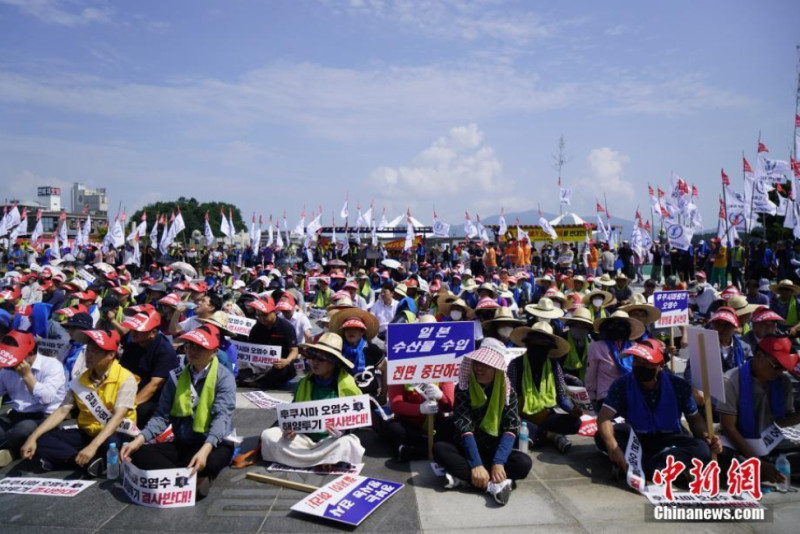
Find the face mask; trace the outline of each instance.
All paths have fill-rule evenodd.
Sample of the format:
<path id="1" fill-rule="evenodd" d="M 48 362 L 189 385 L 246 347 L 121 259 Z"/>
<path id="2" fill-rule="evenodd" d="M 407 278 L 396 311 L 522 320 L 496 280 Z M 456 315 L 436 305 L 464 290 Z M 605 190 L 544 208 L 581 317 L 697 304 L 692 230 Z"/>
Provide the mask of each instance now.
<path id="1" fill-rule="evenodd" d="M 451 319 L 457 321 L 461 319 L 463 315 L 461 311 L 457 310 L 452 310 L 450 314 Z"/>
<path id="2" fill-rule="evenodd" d="M 556 309 L 561 309 L 562 307 L 562 306 L 561 302 L 557 301 L 553 301 L 553 307 Z"/>
<path id="3" fill-rule="evenodd" d="M 588 335 L 589 331 L 588 329 L 573 326 L 571 327 L 570 328 L 570 332 L 571 330 L 574 339 L 582 339 Z"/>
<path id="4" fill-rule="evenodd" d="M 509 326 L 506 326 L 498 328 L 498 333 L 501 337 L 505 338 L 509 338 L 514 328 Z"/>
<path id="5" fill-rule="evenodd" d="M 592 300 L 592 305 L 596 308 L 597 308 L 601 307 L 604 301 L 604 299 L 602 298 L 595 298 L 593 299 Z"/>
<path id="6" fill-rule="evenodd" d="M 632 371 L 633 375 L 636 380 L 641 383 L 648 382 L 655 378 L 658 370 L 657 368 L 652 368 L 637 366 L 633 366 Z"/>

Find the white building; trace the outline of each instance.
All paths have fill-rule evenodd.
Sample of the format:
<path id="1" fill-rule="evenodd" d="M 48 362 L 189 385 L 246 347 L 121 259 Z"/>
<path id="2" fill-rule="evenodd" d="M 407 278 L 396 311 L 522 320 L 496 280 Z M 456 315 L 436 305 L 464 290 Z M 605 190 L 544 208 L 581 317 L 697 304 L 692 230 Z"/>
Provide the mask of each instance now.
<path id="1" fill-rule="evenodd" d="M 108 200 L 105 188 L 89 189 L 83 184 L 74 182 L 71 191 L 71 211 L 75 213 L 83 212 L 84 206 L 88 206 L 89 212 L 93 214 L 99 214 L 101 211 L 104 215 L 108 210 Z"/>

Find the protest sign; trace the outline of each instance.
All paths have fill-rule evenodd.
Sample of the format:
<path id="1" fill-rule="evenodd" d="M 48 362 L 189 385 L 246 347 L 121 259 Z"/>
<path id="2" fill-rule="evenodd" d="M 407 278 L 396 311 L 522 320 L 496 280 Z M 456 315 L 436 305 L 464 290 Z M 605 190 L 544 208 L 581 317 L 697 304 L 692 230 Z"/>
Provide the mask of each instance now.
<path id="1" fill-rule="evenodd" d="M 306 468 L 295 467 L 273 462 L 265 469 L 269 472 L 281 472 L 300 473 L 322 475 L 346 475 L 344 474 L 358 475 L 364 467 L 363 463 L 353 465 L 343 462 L 331 465 L 332 464 L 319 465 Z"/>
<path id="2" fill-rule="evenodd" d="M 245 398 L 257 407 L 261 409 L 271 409 L 276 407 L 286 401 L 272 397 L 265 392 L 261 391 L 252 391 L 241 394 Z"/>
<path id="3" fill-rule="evenodd" d="M 282 351 L 282 347 L 273 345 L 264 345 L 232 340 L 232 344 L 236 346 L 238 352 L 237 357 L 240 368 L 247 368 L 263 370 L 269 370 L 275 363 L 281 359 Z"/>
<path id="4" fill-rule="evenodd" d="M 248 336 L 252 328 L 257 322 L 253 319 L 232 314 L 228 314 L 228 319 L 227 330 L 237 335 Z"/>
<path id="5" fill-rule="evenodd" d="M 783 441 L 785 437 L 782 429 L 774 424 L 772 424 L 765 429 L 758 438 L 752 439 L 744 438 L 753 451 L 754 455 L 759 457 L 768 455 L 779 443 Z M 723 446 L 736 450 L 736 447 L 732 445 L 725 435 L 720 435 L 720 440 Z"/>
<path id="6" fill-rule="evenodd" d="M 513 360 L 521 356 L 526 353 L 527 349 L 526 347 L 507 347 L 504 354 L 506 362 L 509 363 Z"/>
<path id="7" fill-rule="evenodd" d="M 84 269 L 82 268 L 78 270 L 77 269 L 76 273 L 79 277 L 86 281 L 90 285 L 94 283 L 96 279 L 96 277 Z"/>
<path id="8" fill-rule="evenodd" d="M 704 360 L 708 376 L 708 382 L 710 389 L 708 393 L 718 402 L 725 402 L 725 396 L 721 354 L 718 335 L 716 331 L 699 328 L 688 328 L 688 343 L 689 359 L 692 370 L 692 385 L 701 391 L 705 391 L 703 384 L 703 374 Z"/>
<path id="9" fill-rule="evenodd" d="M 38 495 L 65 497 L 73 497 L 95 483 L 95 481 L 73 480 L 63 480 L 46 478 L 28 477 L 9 477 L 0 480 L 0 494 L 6 493 L 15 494 Z"/>
<path id="10" fill-rule="evenodd" d="M 748 493 L 744 493 L 740 495 L 732 495 L 726 492 L 722 492 L 714 496 L 705 493 L 701 494 L 693 494 L 689 492 L 672 493 L 672 500 L 668 499 L 664 492 L 652 491 L 645 494 L 649 502 L 655 506 L 687 507 L 696 508 L 733 508 L 737 509 L 748 508 L 765 508 L 753 496 Z"/>
<path id="11" fill-rule="evenodd" d="M 655 323 L 655 328 L 663 328 L 688 325 L 689 321 L 688 315 L 689 305 L 688 291 L 677 290 L 679 291 L 661 291 L 653 293 L 653 305 L 661 311 L 661 316 Z"/>
<path id="12" fill-rule="evenodd" d="M 587 391 L 585 387 L 572 386 L 566 385 L 566 392 L 573 402 L 576 405 L 588 414 L 594 414 L 594 407 L 590 399 Z"/>
<path id="13" fill-rule="evenodd" d="M 140 505 L 157 508 L 173 508 L 195 506 L 197 476 L 188 468 L 183 468 L 152 470 L 140 470 L 129 461 L 122 462 L 123 474 L 123 489 L 132 502 Z"/>
<path id="14" fill-rule="evenodd" d="M 641 494 L 646 494 L 649 490 L 644 472 L 642 468 L 642 463 L 643 449 L 634 431 L 630 431 L 628 441 L 625 452 L 625 459 L 628 465 L 628 469 L 626 475 L 626 481 L 629 487 Z"/>
<path id="15" fill-rule="evenodd" d="M 40 354 L 58 359 L 59 361 L 63 361 L 69 346 L 69 339 L 47 339 L 37 336 L 36 340 L 38 351 Z"/>
<path id="16" fill-rule="evenodd" d="M 309 309 L 308 314 L 309 320 L 313 323 L 322 319 L 326 318 L 328 314 L 326 309 L 320 308 L 313 308 L 313 307 Z"/>
<path id="17" fill-rule="evenodd" d="M 314 492 L 292 507 L 291 510 L 343 523 L 354 527 L 360 524 L 381 505 L 404 486 L 403 484 L 355 475 L 344 475 Z"/>
<path id="18" fill-rule="evenodd" d="M 474 351 L 474 324 L 470 322 L 449 322 L 441 323 L 389 324 L 387 329 L 388 385 L 439 382 L 457 382 L 462 355 Z"/>
<path id="19" fill-rule="evenodd" d="M 578 431 L 578 435 L 589 437 L 593 437 L 597 432 L 597 419 L 595 416 L 587 415 L 581 415 L 581 424 Z"/>
<path id="20" fill-rule="evenodd" d="M 294 431 L 300 433 L 314 433 L 325 432 L 327 427 L 331 427 L 340 431 L 371 426 L 371 419 L 370 400 L 368 395 L 353 396 L 316 401 L 283 403 L 277 406 L 279 426 L 285 431 Z"/>

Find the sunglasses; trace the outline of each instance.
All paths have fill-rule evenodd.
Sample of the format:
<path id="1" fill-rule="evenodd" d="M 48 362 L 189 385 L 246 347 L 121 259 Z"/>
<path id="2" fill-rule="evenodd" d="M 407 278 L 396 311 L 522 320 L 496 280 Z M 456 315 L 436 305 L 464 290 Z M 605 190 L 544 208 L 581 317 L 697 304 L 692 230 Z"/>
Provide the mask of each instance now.
<path id="1" fill-rule="evenodd" d="M 305 359 L 310 361 L 329 362 L 333 361 L 327 356 L 319 353 L 307 352 L 304 356 Z"/>
<path id="2" fill-rule="evenodd" d="M 769 365 L 773 370 L 778 371 L 783 371 L 784 369 L 783 365 L 772 357 L 766 357 L 766 360 Z"/>

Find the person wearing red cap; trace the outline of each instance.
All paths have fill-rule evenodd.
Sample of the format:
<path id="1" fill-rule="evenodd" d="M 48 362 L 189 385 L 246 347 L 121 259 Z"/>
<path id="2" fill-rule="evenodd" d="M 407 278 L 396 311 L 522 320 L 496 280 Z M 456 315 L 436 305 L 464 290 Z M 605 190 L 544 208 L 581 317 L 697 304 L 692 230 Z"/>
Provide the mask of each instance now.
<path id="1" fill-rule="evenodd" d="M 331 303 L 331 298 L 333 293 L 329 286 L 330 284 L 330 279 L 326 276 L 319 276 L 317 279 L 317 288 L 315 292 L 309 300 L 313 307 L 320 309 L 326 309 Z"/>
<path id="2" fill-rule="evenodd" d="M 159 331 L 161 316 L 152 305 L 143 305 L 140 312 L 127 318 L 122 324 L 130 330 L 129 341 L 124 344 L 120 361 L 121 365 L 135 374 L 138 378 L 138 390 L 136 398 L 138 425 L 144 426 L 157 408 L 162 388 L 171 371 L 179 366 L 179 361 L 172 343 Z"/>
<path id="3" fill-rule="evenodd" d="M 355 306 L 362 310 L 368 310 L 369 304 L 365 299 L 359 292 L 359 287 L 357 282 L 353 280 L 346 282 L 343 288 L 350 296 L 352 301 Z"/>
<path id="4" fill-rule="evenodd" d="M 248 343 L 272 346 L 280 348 L 281 360 L 277 361 L 265 372 L 263 368 L 246 368 L 241 364 L 238 380 L 244 383 L 256 383 L 261 389 L 276 389 L 284 386 L 297 375 L 293 363 L 298 357 L 297 340 L 295 330 L 291 323 L 278 314 L 274 300 L 269 295 L 260 299 L 249 302 L 248 306 L 255 311 L 256 324 L 252 328 L 248 337 Z"/>
<path id="5" fill-rule="evenodd" d="M 276 310 L 278 310 L 287 321 L 289 321 L 295 330 L 296 339 L 300 342 L 312 342 L 311 324 L 307 315 L 298 308 L 294 296 L 288 292 L 284 292 L 276 305 Z"/>
<path id="6" fill-rule="evenodd" d="M 38 355 L 36 342 L 32 334 L 12 330 L 0 340 L 0 397 L 7 395 L 13 408 L 0 418 L 0 467 L 4 467 L 10 463 L 25 441 L 43 419 L 56 410 L 66 394 L 66 384 L 64 371 L 57 359 Z"/>
<path id="7" fill-rule="evenodd" d="M 207 497 L 211 482 L 230 461 L 233 454 L 233 447 L 228 437 L 234 432 L 233 417 L 236 401 L 236 386 L 234 376 L 217 358 L 219 339 L 217 328 L 210 324 L 205 324 L 178 338 L 178 342 L 185 344 L 189 364 L 181 370 L 175 370 L 165 383 L 157 409 L 138 437 L 123 446 L 120 457 L 124 461 L 132 461 L 138 468 L 147 470 L 186 467 L 192 468 L 198 475 L 197 486 L 198 496 Z M 148 443 L 167 430 L 171 424 L 174 438 L 172 442 Z"/>
<path id="8" fill-rule="evenodd" d="M 783 481 L 784 477 L 775 467 L 775 452 L 787 453 L 794 477 L 800 470 L 800 447 L 786 440 L 779 442 L 773 451 L 767 455 L 759 454 L 754 447 L 764 445 L 760 435 L 773 425 L 788 427 L 800 424 L 800 413 L 794 410 L 792 386 L 788 373 L 799 373 L 800 357 L 792 351 L 791 341 L 786 336 L 769 334 L 759 341 L 753 358 L 741 366 L 730 370 L 724 375 L 725 391 L 725 401 L 716 407 L 721 417 L 722 433 L 727 441 L 725 451 L 727 461 L 734 455 L 740 459 L 761 457 L 761 480 L 775 483 Z"/>
<path id="9" fill-rule="evenodd" d="M 71 381 L 69 386 L 71 394 L 66 395 L 60 407 L 41 423 L 26 441 L 21 450 L 21 456 L 26 459 L 39 458 L 43 469 L 48 470 L 63 466 L 76 466 L 84 468 L 90 476 L 100 477 L 105 469 L 104 457 L 111 443 L 121 446 L 122 442 L 137 434 L 135 403 L 137 386 L 135 376 L 119 364 L 116 357 L 120 339 L 116 331 L 86 330 L 82 332 L 86 349 L 87 370 L 78 378 Z M 77 405 L 78 410 L 77 429 L 62 429 L 58 427 Z"/>
<path id="10" fill-rule="evenodd" d="M 711 460 L 711 451 L 720 452 L 722 447 L 718 437 L 710 440 L 705 420 L 699 412 L 689 383 L 664 369 L 663 344 L 657 340 L 650 338 L 627 349 L 622 353 L 632 357 L 632 372 L 619 377 L 610 388 L 597 417 L 598 431 L 595 437 L 595 443 L 624 474 L 628 469 L 625 448 L 633 431 L 640 442 L 642 450 L 641 461 L 645 476 L 649 479 L 656 470 L 664 469 L 668 454 L 690 466 L 693 457 L 705 463 Z M 685 417 L 690 427 L 691 435 L 686 434 L 681 424 L 681 414 Z M 614 423 L 613 419 L 622 416 L 626 423 Z"/>
<path id="11" fill-rule="evenodd" d="M 750 345 L 743 342 L 736 332 L 740 325 L 736 311 L 729 307 L 719 307 L 709 320 L 707 327 L 717 332 L 720 345 L 723 373 L 741 365 L 753 356 Z M 688 360 L 684 373 L 684 377 L 690 384 L 692 369 Z"/>
<path id="12" fill-rule="evenodd" d="M 177 337 L 202 325 L 201 319 L 208 319 L 217 311 L 222 309 L 222 299 L 215 293 L 204 293 L 199 293 L 199 297 L 192 301 L 194 304 L 194 314 L 190 317 L 183 319 L 181 311 L 185 311 L 187 304 L 181 303 L 172 315 L 170 320 L 169 331 L 172 336 Z"/>
<path id="13" fill-rule="evenodd" d="M 781 316 L 770 310 L 765 306 L 759 306 L 754 311 L 750 320 L 751 328 L 748 332 L 741 337 L 742 342 L 749 345 L 754 355 L 759 341 L 769 335 L 778 334 L 779 326 L 786 323 Z"/>

